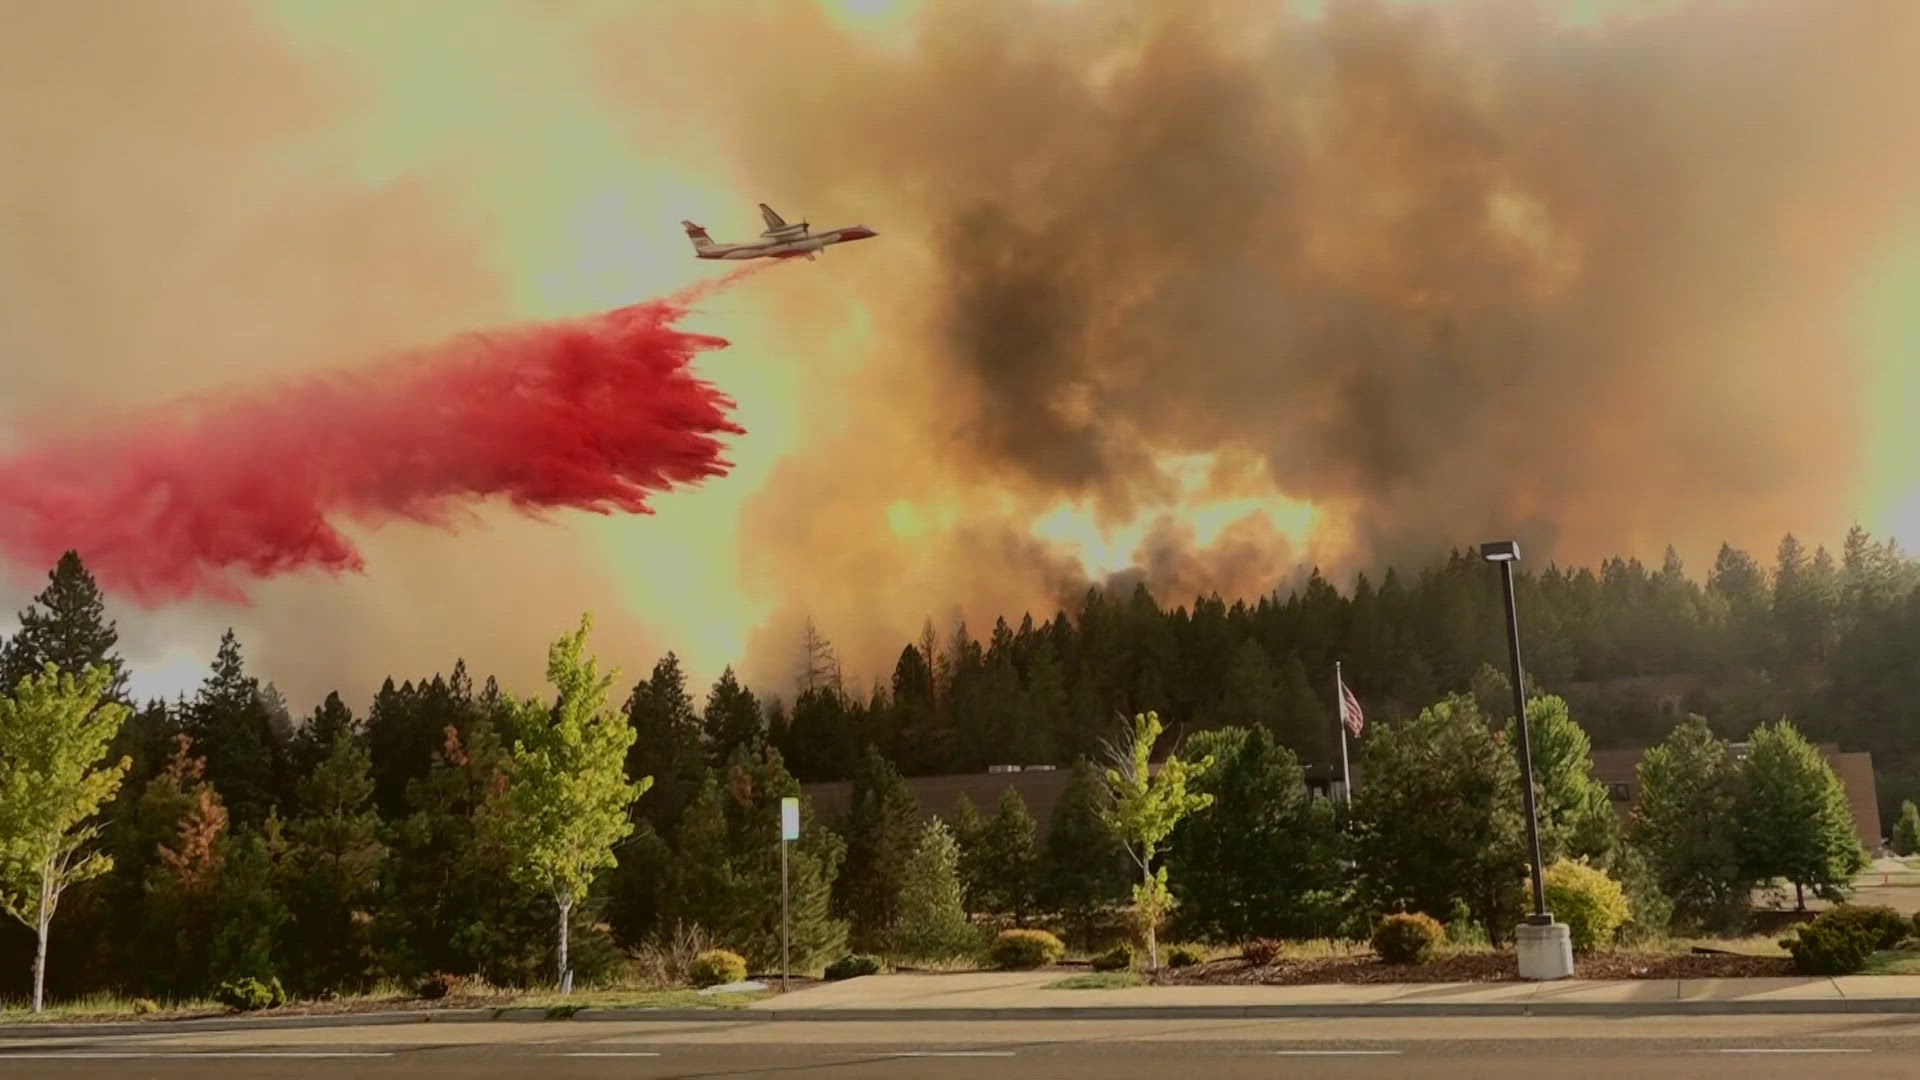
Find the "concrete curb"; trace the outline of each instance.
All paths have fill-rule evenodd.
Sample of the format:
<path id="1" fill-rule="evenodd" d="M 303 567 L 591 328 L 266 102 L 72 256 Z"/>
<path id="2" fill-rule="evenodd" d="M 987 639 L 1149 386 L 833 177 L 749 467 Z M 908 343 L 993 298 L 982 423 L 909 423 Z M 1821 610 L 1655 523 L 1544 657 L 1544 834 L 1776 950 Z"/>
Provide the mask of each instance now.
<path id="1" fill-rule="evenodd" d="M 1612 1002 L 1407 1002 L 1271 1004 L 1267 1005 L 1053 1006 L 1018 1008 L 839 1008 L 682 1010 L 629 1008 L 583 1008 L 569 1015 L 553 1015 L 545 1008 L 466 1009 L 254 1018 L 230 1017 L 170 1021 L 49 1024 L 22 1022 L 0 1025 L 0 1039 L 73 1038 L 150 1034 L 384 1026 L 427 1023 L 609 1021 L 699 1023 L 971 1021 L 1473 1017 L 1631 1017 L 1735 1015 L 1920 1014 L 1920 997 L 1880 998 L 1776 999 Z"/>

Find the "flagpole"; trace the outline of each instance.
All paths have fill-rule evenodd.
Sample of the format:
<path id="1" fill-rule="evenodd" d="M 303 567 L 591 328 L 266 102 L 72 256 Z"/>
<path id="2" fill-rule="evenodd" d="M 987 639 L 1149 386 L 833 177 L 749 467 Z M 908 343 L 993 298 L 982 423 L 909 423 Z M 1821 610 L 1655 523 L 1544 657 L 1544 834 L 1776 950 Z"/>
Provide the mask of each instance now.
<path id="1" fill-rule="evenodd" d="M 1352 787 L 1347 745 L 1347 726 L 1344 720 L 1344 704 L 1345 696 L 1340 663 L 1336 660 L 1336 723 L 1340 733 L 1342 764 L 1342 775 L 1346 804 L 1351 805 Z"/>

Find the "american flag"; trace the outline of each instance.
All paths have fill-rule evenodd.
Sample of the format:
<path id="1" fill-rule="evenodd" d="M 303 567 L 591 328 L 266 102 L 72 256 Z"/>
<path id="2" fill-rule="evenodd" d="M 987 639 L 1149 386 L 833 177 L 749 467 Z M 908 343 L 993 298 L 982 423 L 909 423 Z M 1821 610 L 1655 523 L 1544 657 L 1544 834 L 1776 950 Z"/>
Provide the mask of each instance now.
<path id="1" fill-rule="evenodd" d="M 1339 684 L 1340 704 L 1340 718 L 1354 737 L 1360 736 L 1364 723 L 1364 717 L 1360 704 L 1342 679 Z"/>

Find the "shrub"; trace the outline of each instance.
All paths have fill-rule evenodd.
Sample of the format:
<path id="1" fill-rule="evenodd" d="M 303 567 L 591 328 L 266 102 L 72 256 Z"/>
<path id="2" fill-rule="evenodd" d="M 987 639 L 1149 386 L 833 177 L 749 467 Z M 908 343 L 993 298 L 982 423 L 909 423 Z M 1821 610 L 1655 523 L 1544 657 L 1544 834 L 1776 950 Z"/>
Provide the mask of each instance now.
<path id="1" fill-rule="evenodd" d="M 1063 943 L 1052 934 L 1044 930 L 1005 930 L 998 935 L 990 949 L 990 958 L 996 967 L 1004 969 L 1023 969 L 1036 968 L 1057 962 L 1065 950 Z"/>
<path id="2" fill-rule="evenodd" d="M 1197 948 L 1185 945 L 1172 947 L 1167 954 L 1167 967 L 1172 968 L 1182 968 L 1194 966 L 1205 962 L 1205 955 Z"/>
<path id="3" fill-rule="evenodd" d="M 222 982 L 216 989 L 214 997 L 220 1002 L 235 1010 L 245 1012 L 277 1007 L 286 1004 L 287 998 L 279 979 L 274 977 L 265 982 L 252 978 Z"/>
<path id="4" fill-rule="evenodd" d="M 826 980 L 835 981 L 876 974 L 882 970 L 882 964 L 878 957 L 868 954 L 850 954 L 828 965 L 825 971 Z"/>
<path id="5" fill-rule="evenodd" d="M 443 972 L 435 972 L 428 975 L 422 980 L 417 989 L 417 997 L 427 1000 L 439 1000 L 461 991 L 467 981 L 465 976 Z"/>
<path id="6" fill-rule="evenodd" d="M 1875 930 L 1863 922 L 1843 920 L 1824 923 L 1817 919 L 1813 922 L 1799 927 L 1794 935 L 1781 939 L 1779 944 L 1792 954 L 1798 971 L 1808 976 L 1830 976 L 1856 973 L 1863 968 L 1867 959 L 1875 950 L 1877 939 Z"/>
<path id="7" fill-rule="evenodd" d="M 1121 944 L 1106 952 L 1092 958 L 1091 965 L 1094 971 L 1105 972 L 1126 970 L 1132 967 L 1134 958 L 1132 949 L 1129 945 Z"/>
<path id="8" fill-rule="evenodd" d="M 1913 930 L 1913 924 L 1893 908 L 1886 906 L 1839 905 L 1822 913 L 1813 921 L 1817 924 L 1859 926 L 1869 931 L 1874 940 L 1876 949 L 1896 949 Z"/>
<path id="9" fill-rule="evenodd" d="M 132 1004 L 132 1008 L 135 1015 L 145 1015 L 157 1012 L 161 1006 L 151 998 L 136 998 Z"/>
<path id="10" fill-rule="evenodd" d="M 743 981 L 747 975 L 745 960 L 737 954 L 723 949 L 713 949 L 701 953 L 695 957 L 689 969 L 689 979 L 694 987 L 701 988 Z"/>
<path id="11" fill-rule="evenodd" d="M 1275 962 L 1282 953 L 1283 943 L 1273 938 L 1256 938 L 1244 944 L 1242 954 L 1244 959 L 1249 963 L 1256 966 L 1266 966 Z"/>
<path id="12" fill-rule="evenodd" d="M 1583 862 L 1563 859 L 1546 868 L 1544 891 L 1548 909 L 1556 919 L 1569 927 L 1573 951 L 1580 953 L 1589 953 L 1612 944 L 1616 933 L 1629 916 L 1629 907 L 1621 885 L 1602 871 Z M 1525 899 L 1521 910 L 1531 910 L 1531 875 L 1520 883 Z"/>
<path id="13" fill-rule="evenodd" d="M 1442 925 L 1428 915 L 1416 913 L 1394 913 L 1383 917 L 1372 934 L 1371 944 L 1375 952 L 1386 962 L 1396 964 L 1418 963 L 1435 947 L 1445 942 L 1445 933 Z"/>

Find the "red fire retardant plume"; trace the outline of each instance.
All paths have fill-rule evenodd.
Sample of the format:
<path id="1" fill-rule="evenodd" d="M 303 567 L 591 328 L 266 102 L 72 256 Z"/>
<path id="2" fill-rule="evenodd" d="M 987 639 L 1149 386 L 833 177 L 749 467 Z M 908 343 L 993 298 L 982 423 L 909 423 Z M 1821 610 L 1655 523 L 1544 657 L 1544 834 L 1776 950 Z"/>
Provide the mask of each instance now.
<path id="1" fill-rule="evenodd" d="M 650 514 L 648 495 L 726 473 L 720 435 L 743 433 L 727 416 L 734 403 L 688 370 L 696 352 L 726 346 L 725 339 L 677 330 L 674 324 L 697 297 L 743 275 L 738 274 L 668 297 L 586 318 L 458 339 L 434 350 L 364 370 L 331 374 L 281 386 L 272 392 L 176 405 L 93 431 L 39 441 L 0 465 L 0 554 L 22 571 L 45 569 L 66 549 L 77 549 L 104 589 L 149 605 L 197 596 L 244 602 L 239 580 L 313 568 L 334 572 L 362 570 L 362 555 L 335 526 L 346 518 L 368 525 L 404 518 L 451 528 L 479 501 L 497 497 L 528 513 L 559 509 Z"/>

